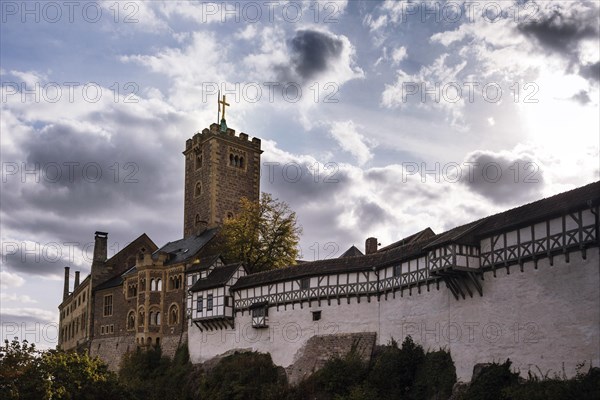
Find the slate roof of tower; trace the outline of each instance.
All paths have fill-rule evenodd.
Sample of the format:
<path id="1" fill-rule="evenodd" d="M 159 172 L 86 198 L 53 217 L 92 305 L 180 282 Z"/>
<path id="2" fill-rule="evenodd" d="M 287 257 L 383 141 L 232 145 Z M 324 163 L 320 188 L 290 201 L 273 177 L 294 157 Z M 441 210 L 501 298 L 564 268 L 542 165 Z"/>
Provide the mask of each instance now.
<path id="1" fill-rule="evenodd" d="M 158 253 L 163 252 L 168 253 L 169 257 L 165 264 L 168 265 L 179 263 L 187 260 L 193 257 L 206 245 L 214 238 L 218 231 L 218 228 L 211 228 L 213 229 L 208 229 L 198 235 L 194 235 L 171 242 L 169 242 L 153 253 L 153 258 L 157 257 Z"/>
<path id="2" fill-rule="evenodd" d="M 196 292 L 202 290 L 208 289 L 225 285 L 239 268 L 244 266 L 240 263 L 236 263 L 214 268 L 207 278 L 198 280 L 190 289 L 191 292 Z"/>
<path id="3" fill-rule="evenodd" d="M 362 256 L 346 257 L 314 261 L 275 270 L 253 274 L 240 278 L 232 288 L 236 289 L 309 276 L 382 268 L 389 265 L 424 254 L 432 248 L 450 242 L 455 242 L 469 244 L 476 244 L 480 237 L 501 229 L 507 229 L 520 224 L 533 223 L 539 220 L 568 211 L 580 209 L 589 205 L 588 200 L 593 205 L 600 204 L 600 181 L 573 190 L 518 207 L 472 222 L 456 227 L 448 231 L 433 236 L 423 235 L 427 237 L 414 241 L 410 241 L 406 244 L 385 248 L 375 253 Z"/>

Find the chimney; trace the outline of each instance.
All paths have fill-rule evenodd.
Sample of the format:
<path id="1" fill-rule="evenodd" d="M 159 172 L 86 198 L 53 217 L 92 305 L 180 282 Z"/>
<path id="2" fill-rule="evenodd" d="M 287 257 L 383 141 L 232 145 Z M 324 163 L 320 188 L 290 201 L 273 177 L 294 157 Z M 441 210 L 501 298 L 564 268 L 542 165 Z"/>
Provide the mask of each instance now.
<path id="1" fill-rule="evenodd" d="M 64 281 L 63 298 L 63 302 L 69 295 L 69 279 L 70 267 L 64 267 L 65 271 L 64 276 Z"/>
<path id="2" fill-rule="evenodd" d="M 74 286 L 74 290 L 79 286 L 80 282 L 80 271 L 75 271 L 75 277 Z"/>
<path id="3" fill-rule="evenodd" d="M 377 252 L 378 244 L 377 238 L 373 237 L 370 237 L 366 239 L 365 246 L 365 254 L 372 254 L 376 252 Z"/>
<path id="4" fill-rule="evenodd" d="M 103 232 L 95 231 L 95 241 L 93 259 L 94 262 L 105 262 L 107 259 L 107 240 L 108 232 Z"/>

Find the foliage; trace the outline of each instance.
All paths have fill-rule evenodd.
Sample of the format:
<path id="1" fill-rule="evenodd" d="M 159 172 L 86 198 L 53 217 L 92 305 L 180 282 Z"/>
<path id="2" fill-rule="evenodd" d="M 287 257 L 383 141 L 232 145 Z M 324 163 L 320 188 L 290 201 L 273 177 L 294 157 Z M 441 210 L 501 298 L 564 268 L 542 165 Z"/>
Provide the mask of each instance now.
<path id="1" fill-rule="evenodd" d="M 576 378 L 569 380 L 565 380 L 558 378 L 541 378 L 529 374 L 528 380 L 521 384 L 511 386 L 503 390 L 505 397 L 512 400 L 579 400 L 596 399 L 600 398 L 600 368 L 590 368 L 586 374 L 581 372 L 583 365 L 580 365 Z"/>
<path id="2" fill-rule="evenodd" d="M 202 382 L 198 398 L 209 398 L 215 400 L 277 400 L 286 395 L 287 383 L 284 371 L 273 364 L 270 354 L 251 352 L 232 354 L 224 358 L 207 374 Z"/>
<path id="3" fill-rule="evenodd" d="M 508 358 L 505 363 L 501 364 L 497 363 L 493 363 L 484 367 L 474 381 L 470 385 L 462 400 L 503 400 L 508 398 L 503 391 L 504 389 L 517 384 L 518 384 L 519 375 L 510 370 L 511 362 Z"/>
<path id="4" fill-rule="evenodd" d="M 48 399 L 78 399 L 89 400 L 102 398 L 125 399 L 130 398 L 126 391 L 119 385 L 115 374 L 109 371 L 106 365 L 97 358 L 92 358 L 85 354 L 52 350 L 44 351 L 39 351 L 25 340 L 21 343 L 16 339 L 11 342 L 5 341 L 5 346 L 0 352 L 0 390 L 3 394 L 3 398 L 24 400 L 29 399 L 41 400 Z"/>
<path id="5" fill-rule="evenodd" d="M 407 336 L 402 344 L 401 349 L 393 339 L 388 346 L 382 346 L 376 355 L 374 361 L 368 380 L 368 384 L 377 390 L 381 399 L 393 399 L 406 397 L 412 388 L 418 368 L 424 361 L 425 355 L 422 347 L 414 343 L 411 337 Z"/>
<path id="6" fill-rule="evenodd" d="M 368 390 L 359 387 L 366 377 L 368 372 L 368 365 L 363 362 L 357 352 L 353 350 L 348 353 L 344 358 L 333 358 L 327 361 L 323 367 L 299 384 L 298 388 L 294 393 L 293 398 L 302 399 L 311 399 L 328 400 L 332 399 L 339 400 L 358 396 Z"/>
<path id="7" fill-rule="evenodd" d="M 291 211 L 288 205 L 275 199 L 269 193 L 262 193 L 259 202 L 253 202 L 245 198 L 240 199 L 240 212 L 234 217 L 225 221 L 221 234 L 223 238 L 224 250 L 227 259 L 243 262 L 251 273 L 279 268 L 294 264 L 298 253 L 299 237 L 302 231 L 301 227 L 297 226 L 297 220 L 295 212 Z"/>
<path id="8" fill-rule="evenodd" d="M 189 393 L 188 382 L 193 371 L 189 358 L 188 348 L 185 344 L 178 349 L 173 359 L 163 356 L 160 347 L 153 347 L 146 350 L 138 349 L 125 355 L 122 360 L 119 372 L 119 379 L 125 387 L 129 389 L 136 399 L 150 400 L 167 398 L 176 400 L 192 398 Z"/>
<path id="9" fill-rule="evenodd" d="M 25 339 L 22 343 L 15 339 L 11 342 L 5 339 L 5 345 L 0 351 L 0 393 L 2 393 L 4 399 L 30 399 L 34 400 L 46 398 L 49 387 L 49 383 L 44 377 L 42 370 L 42 365 L 41 352 L 36 349 L 34 344 L 29 344 Z"/>
<path id="10" fill-rule="evenodd" d="M 443 400 L 447 399 L 451 396 L 453 387 L 457 380 L 456 370 L 450 353 L 444 350 L 429 352 L 425 354 L 424 360 L 418 368 L 411 393 L 411 399 L 418 400 Z"/>

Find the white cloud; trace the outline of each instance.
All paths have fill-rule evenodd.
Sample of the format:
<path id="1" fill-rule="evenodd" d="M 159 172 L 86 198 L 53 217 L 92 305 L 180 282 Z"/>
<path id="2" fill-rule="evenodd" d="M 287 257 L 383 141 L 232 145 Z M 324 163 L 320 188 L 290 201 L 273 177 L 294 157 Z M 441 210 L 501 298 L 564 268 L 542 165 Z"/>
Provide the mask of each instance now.
<path id="1" fill-rule="evenodd" d="M 330 133 L 338 143 L 342 149 L 352 154 L 358 161 L 359 165 L 363 165 L 373 157 L 371 150 L 370 141 L 364 136 L 358 132 L 356 124 L 350 120 L 348 121 L 337 121 L 331 123 Z"/>
<path id="2" fill-rule="evenodd" d="M 31 296 L 25 295 L 10 294 L 8 293 L 3 292 L 1 293 L 0 294 L 0 300 L 4 301 L 8 301 L 26 303 L 36 303 L 38 302 L 30 297 Z"/>
<path id="3" fill-rule="evenodd" d="M 7 272 L 9 271 L 2 270 L 0 273 L 0 284 L 1 288 L 5 290 L 20 287 L 25 283 L 25 279 L 15 273 Z"/>
<path id="4" fill-rule="evenodd" d="M 406 47 L 402 46 L 397 48 L 392 51 L 392 57 L 393 65 L 397 65 L 403 60 L 407 57 L 407 52 Z"/>
<path id="5" fill-rule="evenodd" d="M 44 322 L 50 322 L 48 323 L 58 322 L 58 312 L 46 310 L 38 308 L 23 307 L 13 308 L 6 308 L 2 307 L 1 312 L 3 316 L 3 323 L 11 322 L 9 318 L 14 317 L 21 319 L 30 318 L 40 320 Z"/>

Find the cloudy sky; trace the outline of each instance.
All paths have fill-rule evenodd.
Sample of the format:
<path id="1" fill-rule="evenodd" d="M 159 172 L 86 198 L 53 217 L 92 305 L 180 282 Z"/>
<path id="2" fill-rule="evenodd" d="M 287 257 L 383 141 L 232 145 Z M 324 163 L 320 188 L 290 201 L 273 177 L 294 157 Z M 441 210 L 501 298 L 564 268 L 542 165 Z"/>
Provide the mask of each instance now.
<path id="1" fill-rule="evenodd" d="M 377 236 L 383 246 L 429 226 L 436 232 L 599 179 L 599 6 L 597 1 L 436 1 L 222 2 L 224 3 L 108 1 L 90 2 L 0 2 L 1 154 L 2 159 L 1 224 L 1 305 L 3 338 L 17 335 L 53 347 L 65 265 L 89 274 L 91 244 L 95 230 L 109 231 L 110 256 L 145 231 L 159 246 L 182 237 L 184 140 L 216 121 L 217 89 L 227 94 L 229 127 L 263 139 L 261 189 L 290 204 L 303 227 L 302 255 L 305 260 L 335 257 L 354 244 L 362 250 L 366 236 Z"/>

